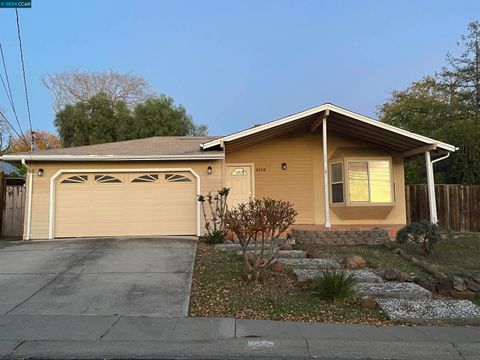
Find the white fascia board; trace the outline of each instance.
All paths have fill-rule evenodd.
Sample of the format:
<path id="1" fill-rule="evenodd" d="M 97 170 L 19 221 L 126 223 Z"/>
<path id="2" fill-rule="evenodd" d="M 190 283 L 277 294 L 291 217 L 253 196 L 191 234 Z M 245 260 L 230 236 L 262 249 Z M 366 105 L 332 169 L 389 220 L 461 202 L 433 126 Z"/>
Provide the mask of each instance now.
<path id="1" fill-rule="evenodd" d="M 184 155 L 146 155 L 142 156 L 122 155 L 58 155 L 22 154 L 20 155 L 10 154 L 8 155 L 3 155 L 1 158 L 6 161 L 20 161 L 24 159 L 28 161 L 128 161 L 146 161 L 163 160 L 167 161 L 184 160 L 215 160 L 224 158 L 224 154 L 206 154 Z"/>
<path id="2" fill-rule="evenodd" d="M 298 120 L 305 117 L 328 110 L 332 111 L 374 126 L 420 141 L 426 144 L 436 144 L 437 147 L 452 152 L 456 150 L 455 146 L 445 143 L 402 129 L 396 127 L 368 117 L 339 107 L 332 104 L 324 104 L 317 107 L 298 113 L 258 126 L 211 141 L 202 144 L 202 149 L 207 149 L 212 147 L 221 145 L 222 142 L 226 142 L 234 140 L 263 131 L 287 123 Z"/>

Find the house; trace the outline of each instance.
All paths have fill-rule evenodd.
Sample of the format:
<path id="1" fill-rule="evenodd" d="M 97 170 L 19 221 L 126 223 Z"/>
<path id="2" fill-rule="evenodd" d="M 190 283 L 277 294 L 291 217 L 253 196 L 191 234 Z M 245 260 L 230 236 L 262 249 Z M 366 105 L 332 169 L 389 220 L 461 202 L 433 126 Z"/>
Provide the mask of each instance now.
<path id="1" fill-rule="evenodd" d="M 455 151 L 454 146 L 394 127 L 329 103 L 223 137 L 156 137 L 120 142 L 5 155 L 3 161 L 20 161 L 28 168 L 26 209 L 24 239 L 45 239 L 74 237 L 154 235 L 200 235 L 203 231 L 202 219 L 196 195 L 214 191 L 225 186 L 231 188 L 229 206 L 253 198 L 269 197 L 291 201 L 298 212 L 297 224 L 325 229 L 361 226 L 398 227 L 406 223 L 404 183 L 404 159 L 416 156 L 425 156 L 430 189 L 433 189 L 433 162 L 438 161 Z M 430 193 L 431 220 L 436 221 L 435 197 Z"/>

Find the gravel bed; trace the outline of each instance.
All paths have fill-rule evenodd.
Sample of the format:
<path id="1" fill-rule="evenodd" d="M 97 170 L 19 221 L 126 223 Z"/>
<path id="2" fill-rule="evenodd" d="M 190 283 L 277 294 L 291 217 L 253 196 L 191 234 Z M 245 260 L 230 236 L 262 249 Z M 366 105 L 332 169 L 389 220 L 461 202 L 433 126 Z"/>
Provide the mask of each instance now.
<path id="1" fill-rule="evenodd" d="M 384 298 L 407 299 L 424 299 L 432 297 L 432 293 L 415 283 L 407 282 L 380 282 L 376 283 L 360 283 L 356 284 L 355 289 L 358 296 L 370 296 L 376 298 Z"/>

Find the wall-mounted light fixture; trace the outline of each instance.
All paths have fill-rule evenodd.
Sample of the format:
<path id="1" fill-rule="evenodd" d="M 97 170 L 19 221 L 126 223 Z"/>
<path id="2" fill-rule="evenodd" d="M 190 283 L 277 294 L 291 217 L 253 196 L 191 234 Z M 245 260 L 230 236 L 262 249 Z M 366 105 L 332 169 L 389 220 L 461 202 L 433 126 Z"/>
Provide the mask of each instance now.
<path id="1" fill-rule="evenodd" d="M 213 170 L 211 166 L 208 166 L 207 171 L 207 172 L 209 175 L 212 174 Z"/>
<path id="2" fill-rule="evenodd" d="M 281 169 L 283 170 L 287 170 L 287 164 L 286 163 L 282 163 L 281 165 Z"/>
<path id="3" fill-rule="evenodd" d="M 45 169 L 41 168 L 37 170 L 37 174 L 40 178 L 41 177 L 44 175 L 44 170 Z"/>

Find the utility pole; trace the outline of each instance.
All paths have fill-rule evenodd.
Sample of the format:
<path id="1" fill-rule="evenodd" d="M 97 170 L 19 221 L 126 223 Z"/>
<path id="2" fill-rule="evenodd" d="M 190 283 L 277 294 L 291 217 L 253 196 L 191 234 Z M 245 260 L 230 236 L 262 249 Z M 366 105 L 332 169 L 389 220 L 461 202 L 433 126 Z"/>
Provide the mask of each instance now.
<path id="1" fill-rule="evenodd" d="M 35 131 L 33 130 L 31 130 L 31 151 L 34 151 L 35 149 Z"/>

